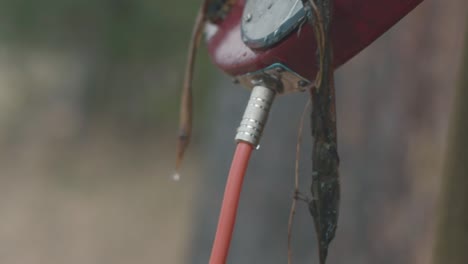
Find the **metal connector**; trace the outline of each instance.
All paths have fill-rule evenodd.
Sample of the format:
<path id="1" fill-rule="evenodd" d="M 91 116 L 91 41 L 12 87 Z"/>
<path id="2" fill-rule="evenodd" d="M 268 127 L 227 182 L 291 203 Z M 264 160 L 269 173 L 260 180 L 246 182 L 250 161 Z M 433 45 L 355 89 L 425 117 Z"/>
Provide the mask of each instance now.
<path id="1" fill-rule="evenodd" d="M 249 100 L 235 138 L 236 141 L 243 141 L 251 144 L 254 146 L 258 146 L 265 125 L 267 121 L 269 112 L 274 99 L 276 94 L 274 90 L 269 89 L 262 86 L 255 86 L 253 89 Z"/>

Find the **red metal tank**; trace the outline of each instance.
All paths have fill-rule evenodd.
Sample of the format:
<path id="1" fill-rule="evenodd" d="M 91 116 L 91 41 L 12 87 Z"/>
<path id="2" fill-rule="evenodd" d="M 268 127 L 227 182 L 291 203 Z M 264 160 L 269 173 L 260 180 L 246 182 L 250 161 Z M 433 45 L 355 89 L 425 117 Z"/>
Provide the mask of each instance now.
<path id="1" fill-rule="evenodd" d="M 316 45 L 312 28 L 309 24 L 305 23 L 300 30 L 294 31 L 276 45 L 270 48 L 262 50 L 255 50 L 250 48 L 243 42 L 241 34 L 241 23 L 245 4 L 245 0 L 238 0 L 223 20 L 218 22 L 216 31 L 208 40 L 208 49 L 213 63 L 229 75 L 238 76 L 264 69 L 274 64 L 280 63 L 308 80 L 313 82 L 317 70 L 315 61 Z M 332 28 L 331 29 L 334 48 L 334 64 L 337 68 L 369 45 L 419 4 L 423 0 L 335 0 Z"/>

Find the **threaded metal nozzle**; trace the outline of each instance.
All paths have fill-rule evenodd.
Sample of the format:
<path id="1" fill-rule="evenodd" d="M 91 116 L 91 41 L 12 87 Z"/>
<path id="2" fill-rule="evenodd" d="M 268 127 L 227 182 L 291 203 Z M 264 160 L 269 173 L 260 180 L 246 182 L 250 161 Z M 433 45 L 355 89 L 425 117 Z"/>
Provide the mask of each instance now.
<path id="1" fill-rule="evenodd" d="M 275 91 L 261 86 L 255 86 L 253 89 L 249 100 L 235 138 L 236 141 L 244 141 L 256 146 L 258 145 L 265 125 L 267 121 L 269 112 L 272 104 L 275 97 Z"/>

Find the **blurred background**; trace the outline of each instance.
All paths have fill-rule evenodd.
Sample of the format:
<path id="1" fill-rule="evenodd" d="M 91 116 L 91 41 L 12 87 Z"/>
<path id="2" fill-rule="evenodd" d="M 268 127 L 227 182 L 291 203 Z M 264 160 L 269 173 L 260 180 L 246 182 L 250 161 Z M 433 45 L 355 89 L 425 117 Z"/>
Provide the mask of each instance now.
<path id="1" fill-rule="evenodd" d="M 205 48 L 200 49 L 195 73 L 195 126 L 193 142 L 184 163 L 180 181 L 172 181 L 180 93 L 190 32 L 200 1 L 185 1 L 141 0 L 134 1 L 112 0 L 77 1 L 57 0 L 0 0 L 0 264 L 67 263 L 207 263 L 226 176 L 234 146 L 233 137 L 249 93 L 211 66 Z M 368 48 L 337 71 L 337 104 L 342 184 L 341 214 L 337 236 L 330 250 L 330 263 L 430 263 L 432 252 L 443 161 L 453 97 L 460 70 L 468 4 L 463 0 L 439 1 L 427 0 Z M 275 104 L 260 149 L 255 153 L 247 176 L 229 263 L 286 263 L 287 222 L 293 187 L 296 136 L 300 113 L 307 99 L 306 93 L 281 97 Z M 294 258 L 296 263 L 317 263 L 313 222 L 305 206 L 299 206 L 294 229 Z M 301 167 L 302 190 L 307 192 L 310 181 L 310 139 L 305 136 Z M 310 135 L 307 123 L 305 135 Z"/>

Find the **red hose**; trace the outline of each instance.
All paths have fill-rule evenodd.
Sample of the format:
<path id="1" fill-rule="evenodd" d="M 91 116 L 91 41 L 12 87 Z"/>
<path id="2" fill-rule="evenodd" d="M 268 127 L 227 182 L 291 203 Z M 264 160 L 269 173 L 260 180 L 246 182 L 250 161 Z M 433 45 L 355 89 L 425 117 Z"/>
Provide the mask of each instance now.
<path id="1" fill-rule="evenodd" d="M 209 263 L 210 264 L 225 264 L 227 257 L 234 227 L 241 190 L 244 177 L 253 148 L 253 146 L 245 142 L 240 141 L 237 146 L 233 159 L 226 185 L 223 201 L 214 242 Z"/>

